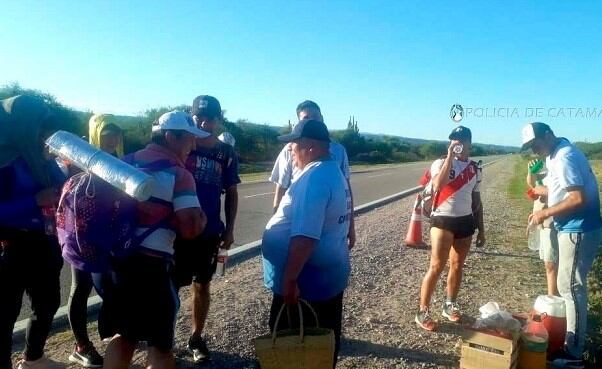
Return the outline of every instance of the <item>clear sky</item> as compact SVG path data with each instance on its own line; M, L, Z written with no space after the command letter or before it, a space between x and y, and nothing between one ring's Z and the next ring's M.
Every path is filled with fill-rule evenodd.
M361 131L444 140L455 124L449 116L451 106L457 102L465 108L462 124L471 128L476 142L520 145L520 127L527 121L539 120L549 123L557 134L576 140L602 141L602 2L590 1L486 1L413 2L405 1L166 1L4 1L0 14L0 85L12 82L52 93L67 106L99 112L135 114L153 107L190 103L197 94L210 94L219 98L229 120L244 118L253 122L283 125L295 118L294 107L303 99L312 99L320 104L329 129L344 129L351 114L355 116Z

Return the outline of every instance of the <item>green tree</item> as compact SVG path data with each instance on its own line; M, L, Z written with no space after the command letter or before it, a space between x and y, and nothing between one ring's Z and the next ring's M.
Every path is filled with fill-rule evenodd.
M418 151L421 157L425 159L431 159L436 158L443 155L447 152L447 148L446 144L439 142L431 142L424 144L419 147Z
M63 124L63 129L74 133L81 136L87 134L87 126L88 120L91 115L89 112L77 112L70 108L65 106L61 103L51 94L34 89L27 89L22 87L16 82L0 87L0 99L4 99L19 95L30 95L41 99L48 105L50 109L59 119Z

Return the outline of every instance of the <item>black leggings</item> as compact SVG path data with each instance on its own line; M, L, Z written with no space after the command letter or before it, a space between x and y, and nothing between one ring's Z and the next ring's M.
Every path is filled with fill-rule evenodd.
M63 262L58 244L54 238L50 238L41 232L26 232L16 231L12 232L0 231L0 238L5 246L0 246L0 369L11 368L12 337L14 325L20 313L23 294L27 293L31 303L32 312L26 329L24 356L26 360L36 360L42 357L45 345L52 323L54 315L60 303L60 272Z
M77 345L86 345L90 342L87 331L87 300L93 288L92 278L90 273L76 269L72 265L71 270L72 279L70 295L68 301L68 317Z
M68 318L77 344L83 346L90 343L89 337L87 331L88 314L87 313L87 301L93 287L99 295L104 299L110 291L110 275L106 274L86 272L75 268L71 266L72 278L71 290L68 302ZM109 307L105 300L101 306L98 318L98 324L99 334L101 338L110 338L113 334L112 325L109 320L111 314L108 313Z

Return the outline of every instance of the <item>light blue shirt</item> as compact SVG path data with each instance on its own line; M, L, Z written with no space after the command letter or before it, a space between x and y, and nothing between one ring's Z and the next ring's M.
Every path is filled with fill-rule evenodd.
M283 147L274 164L269 180L271 182L277 184L286 189L290 187L292 180L301 172L293 165L291 152L288 144ZM343 145L333 141L330 141L329 150L331 157L339 166L341 171L346 179L349 180L350 176L350 168L347 153Z
M305 236L317 241L314 250L299 275L298 282L301 297L310 301L321 301L331 299L343 291L347 286L350 273L350 264L347 238L352 210L350 193L347 183L336 162L332 160L311 162L293 180L291 185L284 195L277 211L269 221L263 234L262 249L265 285L277 294L282 294L282 280L288 256L290 241L293 236Z
M561 138L559 143L552 153L546 159L546 166L548 170L547 184L549 193L548 204L551 208L565 199L568 194L567 189L572 187L582 189L585 199L585 204L578 210L566 215L554 217L555 228L560 232L587 232L599 229L602 225L602 220L600 216L600 204L598 184L594 174L585 155L565 138Z

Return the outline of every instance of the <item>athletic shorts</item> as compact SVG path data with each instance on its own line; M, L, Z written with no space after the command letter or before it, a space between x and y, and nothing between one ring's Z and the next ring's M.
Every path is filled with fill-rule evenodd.
M431 227L443 229L452 232L454 236L454 239L461 239L465 238L470 237L475 233L475 220L472 214L465 216L460 217L440 216L435 216L431 217Z
M162 351L167 351L173 349L176 317L179 307L179 298L173 281L172 262L159 257L138 253L114 263L112 275L114 284L114 306L116 314L115 321L116 331L127 340L133 342L146 341L149 347L154 347Z
M559 256L558 235L557 231L553 228L545 228L545 227L540 230L540 247L539 251L540 259L545 262L549 262L553 263L558 264L559 260Z
M221 239L221 235L206 236L208 235L202 235L192 240L177 239L174 246L175 253L174 254L176 283L177 287L180 288L189 285L193 282L201 284L208 284L211 280L216 270L217 262L217 256Z

